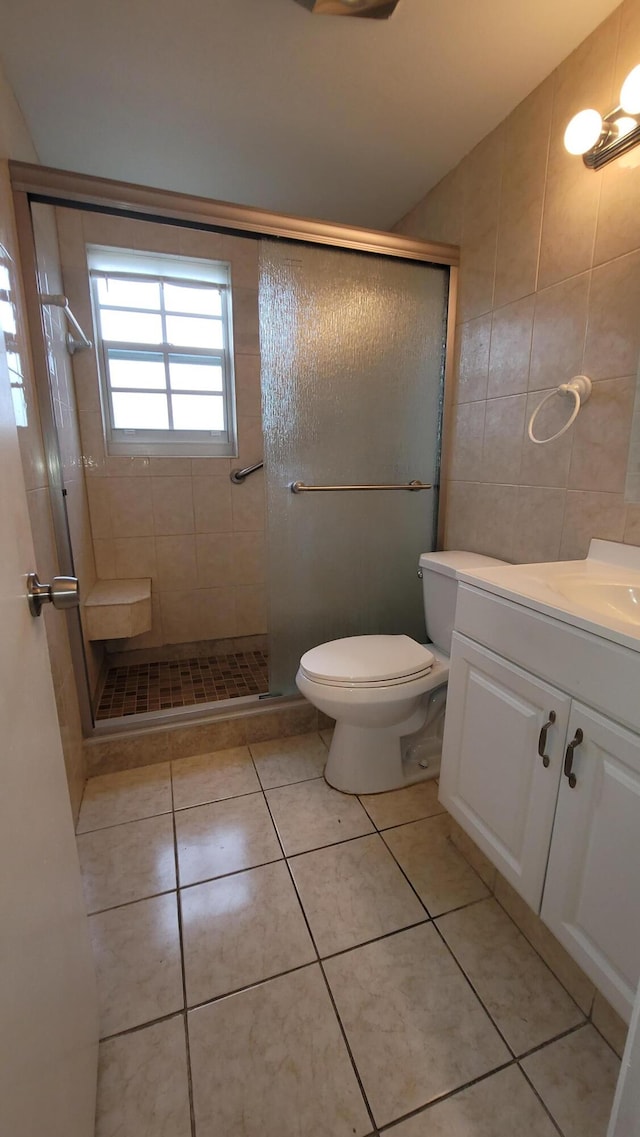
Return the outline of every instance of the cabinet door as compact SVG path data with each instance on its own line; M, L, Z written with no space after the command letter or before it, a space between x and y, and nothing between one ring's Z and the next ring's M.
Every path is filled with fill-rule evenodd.
M453 637L440 784L440 800L516 890L535 910L539 911L562 764L564 742L570 706L569 697L457 633ZM555 715L555 722L547 728L545 753L549 760L545 762L538 751L543 727Z
M640 737L620 727L590 709L573 702L567 739L573 739L577 730L583 731L583 740L574 750L573 769L576 779L573 789L563 776L559 796L541 914L544 921L624 1019L628 1022L640 973Z

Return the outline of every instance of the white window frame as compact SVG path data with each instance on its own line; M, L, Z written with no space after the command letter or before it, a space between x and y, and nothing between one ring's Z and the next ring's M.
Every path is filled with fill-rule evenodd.
M107 452L112 455L133 456L237 456L237 435L234 376L230 268L228 263L179 256L147 253L90 245L87 250L103 419ZM132 430L114 426L112 388L109 377L109 352L125 352L137 357L146 356L162 357L165 371L165 388L144 388L140 393L161 393L166 394L170 424L172 420L169 362L172 357L198 357L212 359L221 367L225 429L220 431L137 428ZM187 312L175 312L166 308L163 289L160 289L161 306L159 310L164 338L162 343L151 344L103 339L100 310L138 311L100 302L98 294L98 279L105 278L149 281L187 286L209 286L220 293L222 318L192 313L200 318L220 320L223 331L223 348L206 348L172 344L167 341L166 315L189 316ZM179 390L180 395L203 395L202 391ZM156 310L144 310L146 315Z

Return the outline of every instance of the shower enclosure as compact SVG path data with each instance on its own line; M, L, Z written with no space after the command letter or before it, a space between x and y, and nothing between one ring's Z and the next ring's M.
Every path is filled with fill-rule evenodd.
M49 478L58 550L67 549L64 572L75 566L86 597L99 581L152 580L152 627L138 637L100 642L88 638L85 615L68 614L76 679L85 695L85 732L97 718L101 730L192 715L228 713L232 707L294 694L297 663L303 651L323 640L376 631L424 637L421 592L416 573L418 554L435 545L451 266L456 250L407 240L185 199L110 183L98 183L107 200L95 201L95 186L71 203L64 175L22 166L21 229L23 247L27 219L33 235L31 308L42 293L65 293L86 334L96 341L96 312L92 311L89 272L96 249L115 254L183 258L188 265L230 265L238 448L230 457L110 453L105 440L104 388L96 349L66 355L64 320L43 310L39 391L40 413L57 485ZM57 192L37 193L29 182L58 178ZM251 471L238 481L237 469Z

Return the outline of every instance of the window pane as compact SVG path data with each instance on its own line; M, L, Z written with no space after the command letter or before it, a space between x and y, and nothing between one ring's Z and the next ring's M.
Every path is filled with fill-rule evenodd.
M221 296L217 289L183 285L182 286L165 283L164 289L165 306L167 310L197 315L222 316Z
M169 344L208 348L223 348L223 336L222 321L217 319L208 320L183 316L166 316L167 337Z
M144 353L137 355L110 349L108 353L110 384L112 388L125 388L166 389L166 380L163 356Z
M141 312L126 312L101 309L100 314L102 334L104 340L158 344L162 342L162 322L160 316Z
M159 284L155 281L133 281L107 277L97 277L98 296L100 304L141 309L151 309L160 310L160 293Z
M172 403L175 430L224 430L224 402L221 396L176 395L172 397Z
M156 394L118 393L114 392L112 396L114 421L114 427L120 429L132 429L165 430L169 428L167 400L164 395Z
M176 390L209 391L223 391L223 370L219 361L197 356L169 356L170 382L172 389Z

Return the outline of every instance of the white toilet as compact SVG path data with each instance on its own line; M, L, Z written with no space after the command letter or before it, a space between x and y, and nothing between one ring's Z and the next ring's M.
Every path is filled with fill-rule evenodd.
M344 792L358 794L387 791L437 776L439 769L451 640L455 612L458 572L505 563L476 553L449 551L422 554L419 560L427 633L432 642L425 647L405 635L364 635L332 641L313 648L302 656L296 679L298 689L313 705L337 721L325 771L326 782Z

